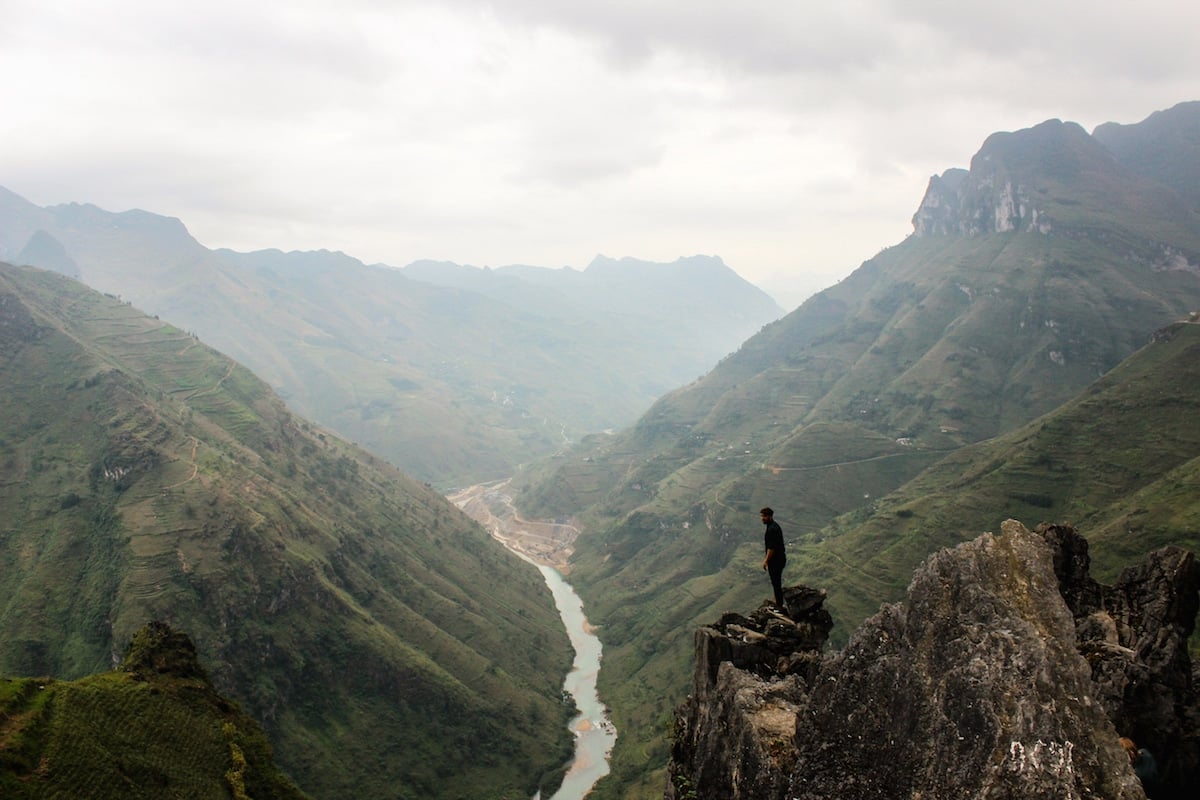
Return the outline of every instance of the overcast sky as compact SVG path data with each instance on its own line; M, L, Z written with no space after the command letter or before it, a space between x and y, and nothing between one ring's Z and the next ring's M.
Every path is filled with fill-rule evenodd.
M991 2L916 0L675 0L341 1L0 0L0 184L41 206L80 200L114 211L139 208L180 218L207 247L341 250L362 260L401 266L422 257L491 267L514 263L583 268L597 253L665 261L696 253L713 254L790 306L906 236L930 175L967 164L988 134L1060 117L1091 129L1105 121L1135 123L1157 110L1200 97L1200 2L1188 0L1055 0Z

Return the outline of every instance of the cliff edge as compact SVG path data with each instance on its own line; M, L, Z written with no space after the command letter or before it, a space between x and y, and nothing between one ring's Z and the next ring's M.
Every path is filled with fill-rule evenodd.
M761 608L746 618L732 613L696 632L695 690L677 712L666 800L961 798L1188 798L1200 775L1200 705L1187 645L1196 618L1200 572L1192 552L1167 546L1121 574L1115 586L1103 586L1089 577L1087 541L1069 526L1042 525L1034 532L1009 519L998 536L990 534L930 557L914 574L905 603L886 605L856 631L843 651L821 653L831 623L821 591L795 586L786 591L787 616ZM1130 737L1158 759L1159 780L1142 787L1117 739Z

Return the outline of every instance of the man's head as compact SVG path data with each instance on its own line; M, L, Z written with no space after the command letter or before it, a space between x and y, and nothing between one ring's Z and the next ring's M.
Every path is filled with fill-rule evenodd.
M769 507L765 507L760 510L761 521L765 524L773 520L773 510Z

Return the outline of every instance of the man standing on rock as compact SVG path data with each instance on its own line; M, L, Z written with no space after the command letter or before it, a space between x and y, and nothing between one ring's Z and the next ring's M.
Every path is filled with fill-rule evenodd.
M781 527L773 520L773 511L769 506L760 510L761 520L765 527L764 544L765 553L763 561L763 569L768 572L774 593L775 606L780 610L784 610L784 603L782 589L782 573L786 563L785 547Z

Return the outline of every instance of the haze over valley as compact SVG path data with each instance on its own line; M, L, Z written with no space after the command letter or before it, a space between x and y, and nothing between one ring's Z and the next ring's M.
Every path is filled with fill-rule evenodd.
M253 369L297 411L359 443L417 477L445 487L505 477L520 464L549 454L585 433L630 424L655 397L698 376L753 332L784 313L766 294L741 279L718 258L697 256L662 264L597 257L585 271L515 267L492 270L420 262L401 269L364 264L343 253L209 250L190 236L181 222L142 211L111 213L83 203L41 209L0 188L0 249L9 260L52 268L180 326Z
M427 259L389 266L337 250L232 249L193 237L189 221L148 210L106 210L88 196L45 206L0 187L0 720L0 795L67 792L94 768L102 796L153 796L165 786L198 796L365 798L553 797L572 758L574 705L563 689L573 650L537 561L567 577L604 649L598 689L619 734L596 800L688 797L668 754L684 738L674 713L690 692L696 626L756 608L767 595L758 508L774 506L788 543L787 583L812 587L831 616L824 670L885 604L904 602L911 577L955 568L936 552L973 540L1005 521L1072 523L1088 537L1092 571L1111 584L1132 561L1200 548L1200 180L1200 102L1183 102L1139 119L1084 126L1058 117L982 136L967 164L943 164L910 199L909 232L801 302L779 302L746 278L760 268L711 255L595 256L586 267L480 266ZM1200 749L1145 731L1177 788L1200 774ZM1116 785L1105 748L1114 722L1093 709L1087 723L1099 753L1087 766L1098 785ZM195 758L158 746L170 728L140 729L139 712L187 726ZM994 563L987 544L971 544L958 557L965 564ZM995 578L996 597L1040 607L1009 585ZM1195 591L1182 581L1181 641Z

